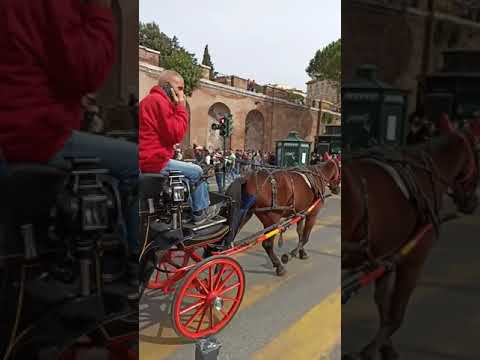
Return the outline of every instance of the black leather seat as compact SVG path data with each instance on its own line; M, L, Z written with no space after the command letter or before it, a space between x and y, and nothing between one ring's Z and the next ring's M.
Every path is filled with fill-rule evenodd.
M19 237L18 227L25 224L32 224L36 227L40 226L47 227L47 222L50 210L54 206L57 195L61 190L68 173L44 165L30 164L18 164L8 167L8 175L0 175L0 255L15 254L23 252L23 243Z
M9 175L0 177L0 213L13 215L16 224L22 224L33 223L44 215L48 215L50 210L55 203L57 194L60 192L68 173L49 166L34 164L16 164L8 167Z
M159 197L160 193L167 182L169 178L159 174L149 173L142 173L140 176L139 189L140 199L154 198L155 199Z

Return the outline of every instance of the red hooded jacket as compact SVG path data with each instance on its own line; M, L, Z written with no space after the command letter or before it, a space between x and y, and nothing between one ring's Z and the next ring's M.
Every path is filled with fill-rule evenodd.
M8 162L46 162L61 149L73 129L79 129L81 124L81 97L87 93L96 91L105 80L114 62L115 46L114 20L111 9L84 3L79 0L0 0L0 46L2 54L0 58L0 146Z
M181 142L186 132L188 125L188 113L186 108L182 104L174 105L160 86L154 86L149 93L139 104L139 162L141 171L148 173L158 173L164 168L168 160L172 158L174 145Z

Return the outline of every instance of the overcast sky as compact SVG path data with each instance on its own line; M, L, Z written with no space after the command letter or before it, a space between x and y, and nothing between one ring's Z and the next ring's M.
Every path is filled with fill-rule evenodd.
M201 63L204 46L208 44L211 57L217 72L230 75L235 74L245 78L255 79L259 84L274 83L283 84L306 90L305 82L309 80L305 70L315 51L340 38L341 31L340 8L340 0L236 0L232 1L220 0L188 0L180 1L140 0L140 21L145 22L154 21L158 23L162 32L171 37L175 35L179 38L180 44L195 55Z

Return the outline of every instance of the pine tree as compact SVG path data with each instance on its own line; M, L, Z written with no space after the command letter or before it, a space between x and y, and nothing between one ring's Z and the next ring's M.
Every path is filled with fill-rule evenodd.
M214 70L214 66L209 53L208 44L205 47L203 57L202 64L211 68L210 75L210 80L213 80L215 72Z

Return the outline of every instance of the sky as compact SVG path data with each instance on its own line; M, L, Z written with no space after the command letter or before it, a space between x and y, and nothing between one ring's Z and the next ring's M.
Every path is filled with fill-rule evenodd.
M188 51L193 52L201 63L205 45L209 44L209 52L215 68L219 73L253 79L260 84L274 83L291 86L304 90L309 79L305 69L317 50L340 38L341 34L340 0L225 0L186 0L182 1L148 0L140 0L140 21L145 22L155 21L163 32L170 37L177 36L181 45Z

